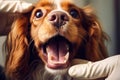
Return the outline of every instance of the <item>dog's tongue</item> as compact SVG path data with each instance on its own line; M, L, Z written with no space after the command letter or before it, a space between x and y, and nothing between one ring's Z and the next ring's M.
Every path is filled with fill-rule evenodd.
M53 65L56 64L63 64L67 62L69 55L69 51L68 53L69 48L67 42L65 40L61 39L56 39L58 40L51 40L47 46L47 49L46 49L48 57L48 63L53 64Z

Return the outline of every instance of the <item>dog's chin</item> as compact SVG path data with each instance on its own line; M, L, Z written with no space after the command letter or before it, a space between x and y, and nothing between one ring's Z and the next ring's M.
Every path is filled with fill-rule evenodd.
M60 69L55 69L49 68L46 64L45 68L48 72L54 75L60 74L58 75L63 75L67 73L69 67Z
M66 74L68 69L70 66L70 62L66 60L65 62L61 62L59 61L54 63L54 60L52 64L52 61L51 63L47 63L45 66L45 69L50 73L54 75L58 75L56 74L62 75ZM67 57L69 53L67 53L66 55Z

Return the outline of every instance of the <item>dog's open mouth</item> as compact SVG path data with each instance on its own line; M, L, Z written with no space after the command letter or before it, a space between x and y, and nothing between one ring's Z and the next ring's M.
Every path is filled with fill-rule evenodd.
M65 68L69 66L69 59L71 51L71 44L68 40L61 36L57 36L53 37L46 42L43 47L43 49L47 59L46 58L47 62L47 67L54 69L60 69Z

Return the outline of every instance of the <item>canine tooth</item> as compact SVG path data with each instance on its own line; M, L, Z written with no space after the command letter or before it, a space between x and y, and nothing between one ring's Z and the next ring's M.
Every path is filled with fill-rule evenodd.
M54 57L49 54L48 55L48 60L51 60L49 61L54 60Z
M67 52L66 56L65 54L65 58L64 62L68 62L67 61L69 57L69 52Z

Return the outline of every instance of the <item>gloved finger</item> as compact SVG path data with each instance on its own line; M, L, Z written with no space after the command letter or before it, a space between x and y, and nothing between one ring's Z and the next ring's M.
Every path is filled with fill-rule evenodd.
M33 7L32 3L28 3L24 1L20 0L11 0L13 1L9 0L1 0L0 3L0 11L3 12L9 12L16 13L14 12L24 13L30 11Z
M68 72L70 76L75 77L73 78L84 79L94 79L104 77L106 77L111 74L114 68L114 67L116 64L118 60L119 59L115 56L113 57L107 58L107 59L95 62L91 63L93 62L90 62L86 64L79 64L71 67Z
M34 8L32 7L34 7L32 3L29 3L22 1L21 4L18 9L18 12L24 13L28 12Z

